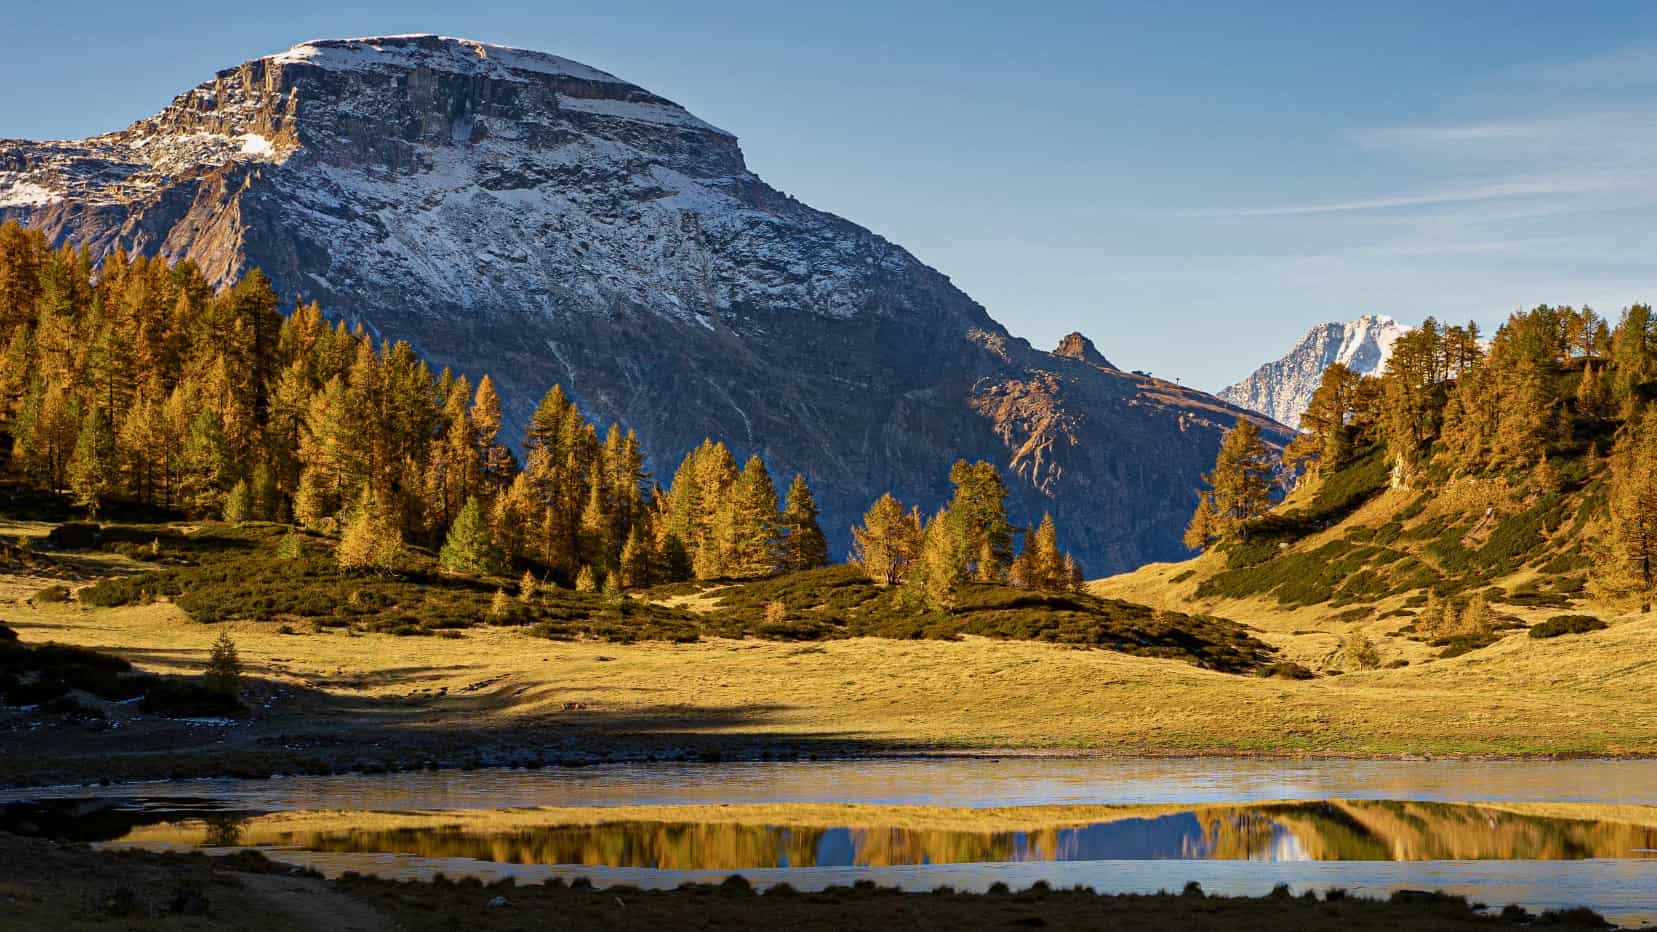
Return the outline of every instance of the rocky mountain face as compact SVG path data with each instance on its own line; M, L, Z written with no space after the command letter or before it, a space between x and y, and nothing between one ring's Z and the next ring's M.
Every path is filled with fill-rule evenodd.
M259 266L285 295L313 300L387 338L408 340L435 365L497 379L510 427L519 428L549 385L560 382L601 425L615 420L640 432L652 470L665 482L684 451L709 435L764 458L782 483L800 471L818 492L827 532L843 554L849 527L883 489L933 510L948 496L947 468L956 458L989 459L1010 475L1014 520L1033 523L1052 510L1068 546L1095 575L1184 554L1178 540L1200 479L1239 409L1194 390L1116 370L1079 334L1047 354L1014 337L945 277L886 239L771 188L747 168L735 137L647 90L569 59L430 35L311 42L238 66L183 94L161 113L112 134L71 142L0 142L0 220L15 219L104 256L117 248L195 262L220 284Z
M1328 366L1339 361L1361 375L1377 374L1384 369L1396 338L1411 329L1386 316L1366 315L1348 323L1330 322L1313 327L1286 356L1259 368L1247 378L1220 391L1218 397L1287 425L1297 426Z

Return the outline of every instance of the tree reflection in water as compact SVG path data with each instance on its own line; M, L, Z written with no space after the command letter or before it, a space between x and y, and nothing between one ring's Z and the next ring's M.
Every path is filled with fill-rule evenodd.
M1657 828L1619 822L1523 815L1486 806L1424 802L1331 801L1306 803L1195 807L1185 812L1024 831L965 831L895 827L789 826L740 822L602 821L602 810L595 810L593 825L512 825L514 817L533 822L534 810L494 812L486 828L444 823L439 812L421 826L378 827L374 813L330 813L324 829L295 829L289 815L245 819L191 820L135 831L129 841L164 840L212 845L289 846L330 853L389 853L510 863L648 868L671 870L731 870L786 867L893 866L981 862L1149 859L1404 861L1459 859L1542 860L1637 857L1657 847Z

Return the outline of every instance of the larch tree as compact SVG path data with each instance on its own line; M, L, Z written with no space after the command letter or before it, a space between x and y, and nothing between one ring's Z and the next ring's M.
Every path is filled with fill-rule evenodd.
M1608 498L1609 514L1593 576L1596 594L1612 604L1638 605L1641 611L1649 614L1657 588L1657 407L1648 407L1638 423L1625 432L1612 454Z
M1201 549L1214 542L1234 540L1244 536L1248 522L1266 513L1272 505L1271 492L1274 476L1271 454L1256 425L1246 418L1239 418L1235 427L1224 436L1212 471L1203 478L1210 488L1203 493L1186 533L1186 545L1192 549Z
M469 415L476 446L481 481L493 489L503 489L510 483L515 464L512 453L500 439L502 420L499 396L490 377L486 375L480 379Z
M68 468L69 485L76 501L96 517L103 502L112 489L116 475L116 450L113 431L108 417L102 408L91 406L84 414Z
M1352 418L1360 376L1344 364L1336 362L1325 369L1320 382L1300 420L1301 433L1284 449L1282 460L1292 473L1308 467L1326 475L1338 469L1345 464L1351 449L1348 424Z
M401 562L403 549L401 533L388 513L385 504L376 498L370 489L365 488L336 546L336 562L340 568L349 572L372 572L387 573L395 570Z
M918 555L921 541L921 527L918 509L906 511L901 503L889 493L885 493L874 503L866 514L862 525L853 528L852 560L866 576L880 585L889 586L903 582Z
M946 612L955 606L957 590L968 580L967 567L962 555L956 535L956 529L951 527L946 511L941 511L925 524L922 540L913 570L904 582L905 587L913 587L917 592L920 602L935 611Z
M955 488L946 511L946 520L964 562L973 576L981 581L994 581L1003 577L1012 558L1012 528L1007 518L1006 508L1007 488L998 471L992 464L981 461L971 464L961 459L952 466L949 477Z
M817 506L810 488L803 477L797 474L789 488L780 522L782 534L783 568L791 572L811 569L825 565L828 561L828 545L820 526Z
M726 574L740 578L750 578L773 575L781 564L777 497L774 485L761 458L755 455L750 457L731 489L717 519L717 539L719 548L724 557Z

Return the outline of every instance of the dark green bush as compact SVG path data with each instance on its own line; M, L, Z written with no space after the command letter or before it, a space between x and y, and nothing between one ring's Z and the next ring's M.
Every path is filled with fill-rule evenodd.
M146 713L166 717L235 717L246 713L247 709L240 699L229 693L209 688L201 682L178 677L152 677L139 707Z
M1571 634L1580 634L1605 629L1609 626L1597 617L1586 615L1557 615L1530 628L1529 637L1537 639L1546 639Z
M48 547L59 550L82 550L95 548L102 538L101 529L97 524L78 522L70 522L53 527L44 540Z
M1275 678L1297 680L1314 679L1317 675L1307 668L1297 663L1285 661L1279 661L1261 667L1255 672L1259 676L1265 678Z

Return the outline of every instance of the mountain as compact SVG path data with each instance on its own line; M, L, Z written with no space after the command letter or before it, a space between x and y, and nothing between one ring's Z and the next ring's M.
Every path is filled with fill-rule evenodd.
M1395 340L1410 329L1387 316L1366 315L1348 323L1330 322L1312 328L1286 356L1259 368L1245 379L1218 392L1218 397L1291 426L1297 425L1320 381L1324 370L1333 363L1340 362L1362 375L1377 374L1384 369Z
M1014 520L1033 523L1052 510L1066 545L1096 574L1181 555L1180 533L1223 431L1243 412L1204 393L1114 369L1084 337L1047 354L1014 337L944 276L877 234L776 191L747 168L736 138L666 99L605 72L555 56L432 35L315 41L226 70L124 130L80 141L0 142L0 221L12 218L106 258L117 249L195 262L218 284L258 266L285 296L312 301L384 338L407 340L434 364L496 379L513 436L549 386L560 382L601 425L615 420L640 432L650 468L664 483L685 451L707 436L763 457L782 482L799 471L818 489L825 529L843 553L850 526L881 490L933 510L948 496L947 469L956 458L991 460L1008 473Z

